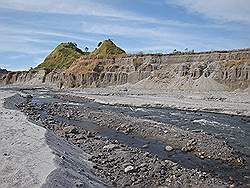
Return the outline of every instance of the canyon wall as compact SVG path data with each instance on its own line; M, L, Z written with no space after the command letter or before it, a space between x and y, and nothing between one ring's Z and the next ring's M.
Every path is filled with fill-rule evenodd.
M130 84L136 87L151 88L158 87L162 89L185 89L214 90L228 90L245 89L250 86L250 49L236 51L207 53L159 55L136 55L119 58L103 59L89 59L81 58L76 61L66 70L62 71L58 70L48 71L44 70L36 72L31 71L23 72L9 72L5 74L0 74L0 82L2 85L11 84L44 85L62 88L75 87L101 87L125 84Z

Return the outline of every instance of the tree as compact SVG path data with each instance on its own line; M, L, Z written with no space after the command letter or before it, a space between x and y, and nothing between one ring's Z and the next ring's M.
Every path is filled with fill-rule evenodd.
M86 45L85 50L85 52L88 52L89 49Z
M71 46L77 47L77 44L74 42L68 42L68 44L73 45Z
M100 47L102 43L103 42L99 42L98 45L98 47Z

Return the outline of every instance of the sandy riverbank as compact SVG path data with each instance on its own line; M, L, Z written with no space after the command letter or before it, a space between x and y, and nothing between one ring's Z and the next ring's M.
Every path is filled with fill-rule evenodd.
M33 124L34 121L28 120L26 115L19 111L9 109L16 109L16 105L26 100L25 98L19 95L14 95L18 92L14 91L0 91L0 151L3 155L0 156L0 187L40 187L44 188L59 187L87 187L91 188L98 187L105 187L107 186L98 178L93 174L93 164L87 160L91 156L84 152L79 148L58 137L49 130L47 130L39 124Z
M6 109L3 107L4 99L9 97L15 94L14 92L0 91L0 160L0 187L41 187L45 182L47 177L56 167L53 161L54 157L50 148L46 143L45 137L46 129L38 126L28 121L25 115L19 111Z

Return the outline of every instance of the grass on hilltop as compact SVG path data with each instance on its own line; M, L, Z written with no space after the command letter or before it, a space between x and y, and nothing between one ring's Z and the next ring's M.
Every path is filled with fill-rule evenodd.
M126 52L122 49L115 45L112 40L109 39L102 42L100 42L98 46L94 51L89 54L89 57L99 59L113 57L121 56L126 55Z
M88 59L100 59L107 58L120 57L126 55L125 51L118 47L109 39L99 43L98 47L92 52L84 52L80 49L79 49L75 43L70 42L66 43L62 43L55 48L45 59L42 63L32 70L34 71L38 71L42 69L46 69L50 71L57 69L58 70L65 70L69 68L74 62L78 62L76 60L80 58L80 57ZM99 70L98 71L102 70L103 68L96 65L89 63L91 64L86 67L87 70L94 68Z
M55 48L45 59L44 62L37 66L34 70L39 70L43 69L52 70L57 69L64 70L70 67L70 66L74 61L82 56L90 54L88 52L84 52L80 49L76 47L78 46L74 43L70 42L68 43L62 43Z

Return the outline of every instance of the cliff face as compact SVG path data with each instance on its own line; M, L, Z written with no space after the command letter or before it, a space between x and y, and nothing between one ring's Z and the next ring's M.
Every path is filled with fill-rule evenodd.
M44 71L34 72L15 72L9 73L2 77L0 82L3 84L43 84L62 88L73 87L102 87L114 85L119 85L129 83L137 87L151 88L158 87L162 89L185 89L214 90L227 90L244 89L250 87L250 49L245 50L225 52L202 53L177 55L152 55L130 56L117 58L103 59L91 59L81 58L75 61L67 70L63 71L56 70L49 72Z

